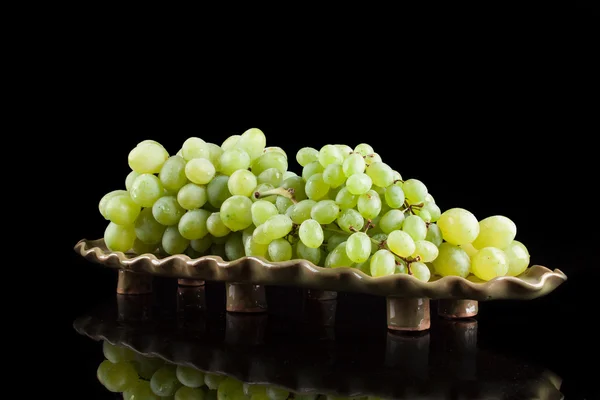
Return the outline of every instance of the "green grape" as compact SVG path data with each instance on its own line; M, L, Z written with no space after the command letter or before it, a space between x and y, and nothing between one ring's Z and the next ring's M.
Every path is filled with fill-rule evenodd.
M479 221L479 233L475 240L472 243L475 248L480 249L486 247L494 247L502 249L510 245L510 244L515 238L517 230L515 223L505 216L495 215L497 216L491 216Z
M218 400L218 395L217 390L208 390L206 391L205 400Z
M103 384L110 392L122 392L134 386L138 380L138 375L131 363L127 362L118 362L106 370L103 379Z
M336 147L341 151L344 158L344 159L348 157L353 151L353 150L350 146L343 144L335 144Z
M284 237L290 233L292 229L293 225L291 219L286 215L282 214L278 214L269 218L265 223L265 227L268 231L268 235L272 238L270 239L273 240Z
M242 236L241 232L237 232L226 236L227 240L225 243L225 254L229 260L233 261L243 257L246 255L244 248L244 244L242 241Z
M139 379L130 389L129 389L123 393L123 400L161 400L161 398L153 393L149 381Z
M393 172L394 183L396 183L396 181L401 181L402 179L402 178L401 174L397 171L393 170L392 172Z
M304 167L309 164L318 160L319 155L319 151L311 147L304 147L299 150L296 155L296 160L300 166Z
M359 154L362 156L366 156L369 154L370 154L374 153L374 149L369 145L365 143L361 143L355 147L354 152Z
M180 189L177 195L177 200L181 207L188 210L198 209L204 206L208 200L208 198L206 186L202 186L192 183L188 183Z
M191 367L178 365L176 368L176 376L179 381L185 386L191 388L198 388L204 385L204 374L203 372Z
M353 265L353 268L355 268L359 270L365 274L369 276L371 276L370 267L370 259L367 260L367 261Z
M135 233L138 239L147 244L158 244L161 240L166 227L158 222L154 217L152 213L152 208L146 208L141 211L135 222Z
M200 158L208 160L210 159L210 151L209 147L205 141L197 137L190 137L183 143L182 150L182 155L185 160L189 162L193 159L198 159Z
M384 276L393 275L396 269L396 264L394 255L390 251L383 249L381 249L371 256L370 265L370 272L371 276L376 277L380 277Z
M216 237L223 237L231 232L230 228L225 225L221 218L220 212L214 212L207 218L207 228L210 234Z
M153 253L157 250L158 246L157 244L149 244L145 243L139 239L137 237L134 242L132 247L132 251L136 254L140 255L143 254Z
M232 231L240 231L250 226L253 222L251 209L253 202L247 197L238 195L234 195L223 202L220 211L220 216L224 225Z
M358 202L358 196L351 193L350 192L347 187L342 187L340 191L336 194L335 200L342 210L354 208Z
M392 209L385 213L381 218L378 225L385 234L389 234L391 232L395 230L400 230L405 219L405 214L401 211L396 209Z
M244 243L244 248L246 256L253 256L266 258L268 251L268 243L266 244L258 243L252 234Z
M503 250L508 260L509 266L506 275L511 276L517 276L524 272L529 265L530 260L530 256L528 251L526 247L519 241L514 240Z
M201 209L191 210L183 215L179 221L178 225L178 229L180 233L185 239L192 240L200 239L204 237L208 234L207 221L211 213L208 211Z
M334 233L334 234L330 236L327 240L327 251L330 253L341 243L346 241L347 238L348 240L348 236L340 233Z
M255 128L251 128L244 132L239 139L236 145L236 147L244 149L247 152L251 159L253 161L261 156L266 145L266 138L263 132L259 129Z
M377 233L372 235L371 239L371 254L373 254L381 248L382 247L380 247L383 242L387 241L388 235L384 233Z
M283 179L284 181L289 178L295 177L299 177L298 176L295 172L287 170L283 175Z
M117 346L105 340L103 342L103 353L104 357L112 363L115 364L120 362L131 361L135 359L136 353L130 349L122 346Z
M207 387L211 390L217 390L219 386L226 378L225 376L211 373L206 373L205 376L205 383Z
M348 178L346 182L346 186L351 194L357 195L361 195L366 193L370 190L372 185L372 181L370 177L364 173L357 173L352 175Z
M152 207L152 214L156 221L163 225L169 226L176 225L184 214L185 210L180 206L177 200L174 196L166 196L157 200Z
M373 163L382 162L382 159L379 154L375 153L373 153L366 156L365 157L365 162L367 166L367 167Z
M158 178L151 174L140 174L135 180L132 185L130 192L129 192L132 200L139 205L143 207L150 207L163 195L164 191L162 184Z
M410 265L411 271L414 277L424 282L428 282L430 280L431 274L431 273L428 267L424 263L420 262L412 262Z
M450 276L454 275L466 278L469 274L471 267L471 261L468 255L464 250L457 246L447 242L443 242L439 247L439 253L437 258L433 262L436 273L442 276Z
M331 164L337 163L341 165L344 161L344 157L340 149L333 145L325 145L320 149L318 157L318 161L324 168Z
M248 170L251 164L251 160L250 157L246 151L240 148L232 148L227 150L221 155L219 160L220 166L220 172L228 176L232 175L235 171L240 170Z
M253 203L251 207L251 211L252 223L257 227L261 225L265 222L271 217L278 214L278 210L276 206L272 203L264 200L258 200Z
M283 196L277 196L277 198L275 204L277 209L279 213L284 214L286 214L288 209L289 208L294 205L294 204L290 198Z
M287 154L281 147L275 146L264 147L263 153L273 152L277 152L283 154L287 159Z
M242 382L234 378L226 377L219 385L217 391L217 395L219 400L240 400L249 399L249 397L244 394L243 390L243 386Z
M106 216L106 212L105 212L108 201L117 196L129 196L128 192L124 190L115 190L110 192L103 196L99 203L98 207L101 214L105 219L109 219Z
M257 398L269 400L266 393L266 390L267 386L260 384L252 384L244 383L243 386L243 392L246 396L250 396L251 399L255 399Z
M366 173L372 180L374 185L385 188L393 184L394 177L392 168L386 164L382 162L372 162L366 169Z
M378 216L382 206L381 200L379 196L375 191L369 190L367 193L360 195L358 200L357 205L358 210L362 216L366 219L371 220Z
M217 175L207 186L207 191L208 203L217 209L220 208L224 201L232 195L229 190L228 185L229 177L224 175Z
M172 365L165 365L157 370L153 375L150 381L150 386L153 393L161 397L174 395L177 390L181 385L178 380L176 374L176 367Z
M380 198L385 196L385 188L376 185L374 183L370 189L377 193L380 197Z
M207 147L208 145L209 151L209 159L213 164L217 170L220 170L220 158L224 151L221 147L213 143L206 142Z
M366 233L360 232L354 232L347 240L346 245L346 249L347 255L353 262L358 263L362 263L368 260L371 254L371 241L369 237Z
M405 195L410 204L418 204L424 202L425 198L428 193L426 186L419 180L415 179L409 179L404 182L402 187Z
M509 260L503 251L494 247L484 247L475 254L471 260L471 269L473 274L481 280L487 281L500 276L505 276L509 269Z
M225 244L227 240L229 235L228 235L217 237L211 235L212 237L212 242L216 244Z
M428 223L431 222L431 214L426 210L420 210L421 211L417 214L424 222Z
M269 243L268 248L268 253L270 258L273 262L286 261L292 259L292 246L287 240L280 238L281 239L276 239Z
M344 231L350 233L354 230L360 231L364 225L364 218L359 212L354 209L347 209L342 211L336 221L339 227Z
M435 200L432 195L428 193L425 198L425 201L428 202L435 203Z
M302 177L306 182L313 175L315 174L324 172L324 167L317 161L315 161L310 163L303 167L302 173Z
M308 261L315 265L318 265L321 259L321 252L319 248L312 248L305 245L302 241L298 241L296 245L296 252L298 257Z
M219 243L213 242L213 243L210 248L208 253L211 255L220 257L224 260L228 260L227 255L225 249L225 244L223 243Z
M316 248L320 247L324 240L324 236L322 227L316 220L312 219L307 219L301 223L299 230L299 238L307 247L312 248Z
M295 200L300 201L307 199L305 188L305 183L303 178L299 176L295 175L290 177L285 178L281 186L285 189L294 189L294 196Z
M412 255L413 258L419 256L422 263L429 263L433 261L438 256L439 252L438 247L434 244L428 241L424 240L418 240L414 242L415 244L415 249Z
M345 187L343 186L339 186L335 188L330 187L330 189L327 194L327 199L336 201L335 200L336 198L338 193Z
M468 254L471 259L478 251L479 250L475 248L472 243L466 243L459 246L461 248Z
M141 211L141 207L133 201L129 195L122 194L111 197L106 204L105 211L106 218L112 222L119 225L130 225L134 223Z
M387 241L387 245L390 250L397 255L401 257L407 257L413 254L416 247L415 242L411 236L407 233L403 231L399 230L394 230L388 234Z
M311 176L307 181L305 187L306 194L309 199L317 201L325 197L329 191L330 187L323 179L323 173L316 173Z
M134 171L140 174L154 174L159 172L168 157L168 154L163 147L154 143L147 143L139 145L130 152L128 156L128 166Z
M125 182L125 186L128 192L129 190L130 192L133 183L138 176L140 175L138 172L132 171L127 175Z
M202 238L193 240L190 241L190 245L192 249L199 253L204 253L209 249L213 242L213 238L212 235L207 235Z
M427 233L425 239L426 240L432 243L433 243L438 247L442 244L443 240L442 234L440 228L435 223L431 223L427 229Z
M174 156L166 160L159 174L159 178L163 187L169 190L177 191L183 187L187 182L185 171L186 162L182 157Z
M431 220L431 222L435 222L438 221L441 215L441 211L439 207L433 202L429 201L425 201L425 202L423 206L420 211L420 213L422 213L426 211L430 214Z
M131 249L136 238L135 233L135 229L133 225L118 225L112 222L110 222L104 232L104 240L108 250L115 251L125 252Z
M148 139L140 142L139 142L137 146L141 146L147 144L151 144L156 145L163 149L163 151L166 155L167 159L169 157L168 153L162 144L157 141Z
M202 158L195 158L188 161L185 167L185 172L186 176L191 182L202 185L207 184L212 180L216 173L216 170L213 164L208 159Z
M289 397L290 393L289 391L279 388L271 386L270 386L266 388L266 394L270 400L285 400Z
M176 391L174 396L174 400L205 400L205 394L202 389L194 388L183 386Z
M140 377L146 380L150 380L153 374L161 367L165 364L162 359L149 357L139 354L135 354L135 361L133 364L137 371Z
M258 176L259 175L266 170L271 168L275 168L283 174L288 168L288 164L286 156L280 153L276 152L269 152L262 155L252 163L251 168L252 173Z
M314 219L320 224L326 225L334 222L338 217L341 210L334 200L322 200L314 204L310 213L310 218Z
M294 224L300 224L311 217L312 208L317 204L317 202L309 199L305 199L295 204L292 208L289 215L292 220Z
M357 153L353 153L348 156L344 161L342 165L343 172L346 177L349 177L355 174L365 173L366 164L363 156Z
M105 382L108 371L112 368L115 364L108 360L103 360L97 369L96 374L97 378L99 382L103 385L105 385Z
M418 240L424 240L427 234L427 228L426 223L418 216L414 215L410 215L405 218L402 227L402 231L406 232L411 236L413 240L417 241Z
M190 241L182 236L179 231L177 226L173 225L166 228L162 238L162 246L165 252L170 255L179 254L184 253L190 242Z
M254 241L259 244L264 245L268 245L271 241L275 239L276 238L272 237L271 233L267 225L266 226L267 222L266 222L254 229L252 237L253 237L253 241ZM267 250L268 252L268 247Z
M242 135L232 135L225 139L221 145L221 147L224 151L228 151L236 146L241 136Z
M276 168L269 168L262 172L257 178L257 183L267 183L275 187L280 187L283 182L283 173Z
M323 179L331 188L336 188L342 185L346 181L346 177L343 172L342 165L335 163L333 164L329 164L325 169L323 173Z
M348 257L346 247L347 242L344 241L337 246L333 251L328 254L325 260L324 265L325 268L352 267L353 263L352 260Z
M461 245L467 243L471 243L476 239L479 234L480 229L479 224L475 216L467 210L460 208L453 208L448 210L447 210L442 214L437 222L438 225L446 242L456 245Z

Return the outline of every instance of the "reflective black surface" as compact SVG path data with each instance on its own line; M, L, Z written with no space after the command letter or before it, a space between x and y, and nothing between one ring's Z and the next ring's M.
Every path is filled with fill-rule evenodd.
M524 324L519 329L519 319L504 317L493 310L493 303L484 303L479 318L454 321L438 318L433 308L431 331L415 334L390 333L385 327L385 315L374 313L382 299L365 296L340 294L339 298L325 304L305 300L302 291L288 288L269 288L267 292L271 308L267 314L249 315L223 312L223 286L209 283L204 287L182 289L172 282L159 280L154 294L143 296L111 296L97 306L82 313L73 323L74 344L79 351L81 386L93 398L117 398L96 380L96 371L103 358L101 341L106 340L113 344L125 346L143 355L155 356L174 364L191 365L203 371L228 375L242 382L274 385L291 392L348 396L375 396L401 399L424 398L449 399L530 399L589 398L590 382L571 380L573 369L565 365L567 346L549 342L546 337ZM335 325L322 324L330 321L334 310Z

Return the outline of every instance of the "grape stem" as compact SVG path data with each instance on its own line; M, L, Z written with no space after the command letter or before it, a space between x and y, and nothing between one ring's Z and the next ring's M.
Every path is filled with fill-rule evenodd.
M258 199L274 195L278 195L286 197L292 201L295 205L298 201L295 199L294 195L295 189L291 188L286 189L282 187L272 189L261 192L257 191L254 193L254 197Z
M367 223L364 229L364 233L367 233L370 228L375 227L375 225L373 224L371 219L369 219L368 218Z
M414 215L416 214L413 208L415 209L419 209L423 207L424 205L424 203L414 204L412 205L405 201L404 206L407 207L403 210L402 211L403 213L408 211L409 212Z

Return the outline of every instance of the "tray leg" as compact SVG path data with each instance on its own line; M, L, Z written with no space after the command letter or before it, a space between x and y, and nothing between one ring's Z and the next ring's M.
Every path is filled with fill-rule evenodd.
M328 300L332 300L337 299L337 292L335 291L320 290L312 289L307 289L306 292L306 299L309 300L321 300L319 301Z
M152 312L153 298L153 294L145 294L132 296L130 295L117 294L118 321L127 322L139 322L150 321L153 316Z
M267 305L265 289L263 285L234 283L226 283L226 310L229 312L254 313L267 312Z
M430 333L425 331L421 332L388 331L387 335L386 346L385 365L390 368L400 369L403 377L412 377L427 380L429 373L429 363Z
M147 294L152 293L152 285L153 277L152 275L135 273L133 272L120 269L118 273L117 293L120 294L132 295Z
M478 313L478 301L474 300L462 299L442 299L438 301L438 315L446 318L453 319L470 318L476 316Z
M430 300L427 298L409 298L387 297L387 321L388 329L400 331L423 331L430 329Z
M252 314L226 313L226 320L225 339L226 343L233 345L259 345L264 343L266 329L267 325L268 317L266 314Z

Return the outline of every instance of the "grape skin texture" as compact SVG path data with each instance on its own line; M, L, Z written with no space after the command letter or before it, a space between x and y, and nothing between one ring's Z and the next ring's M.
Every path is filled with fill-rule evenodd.
M503 276L507 274L509 266L509 261L505 254L502 250L492 247L486 247L479 250L473 257L471 261L471 267L473 274L484 281L488 281L496 277Z
M441 230L444 240L449 243L456 245L460 245L473 242L477 237L479 233L479 223L473 214L466 210L461 208L454 208L446 211L442 214L437 222L438 226Z
M516 235L516 226L513 221L503 216L492 216L484 219L479 222L479 233L476 239L471 244L477 249L481 249L485 247L495 247L500 249L507 248L514 239Z

